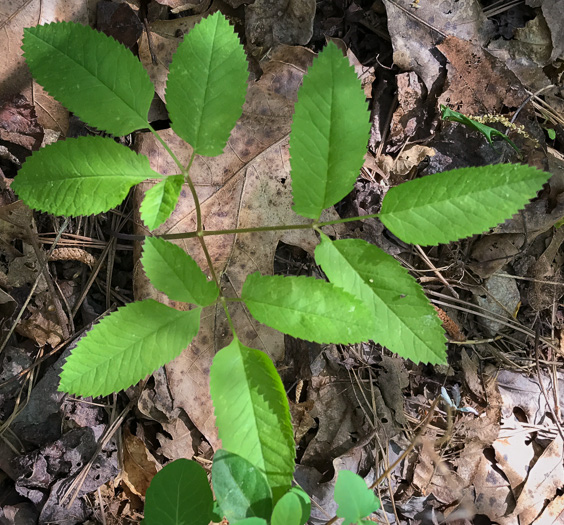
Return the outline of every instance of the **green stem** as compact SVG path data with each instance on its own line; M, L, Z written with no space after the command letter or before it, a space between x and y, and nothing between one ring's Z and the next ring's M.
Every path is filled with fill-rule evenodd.
M168 145L160 136L156 130L148 123L148 127L150 131L165 149L184 175L185 173L185 168Z
M293 230L304 229L313 229L331 225L362 220L364 219L377 218L380 214L372 214L349 218L345 218L329 221L314 223L291 225L269 226L248 228L202 231L200 236L197 231L193 232L160 235L161 238L171 240L176 239L193 238L199 236L204 237L211 236L257 232Z
M229 326L230 326L232 332L235 339L238 339L233 322L229 313L227 303L229 299L228 299L223 296L220 297L220 302L221 302L225 312Z
M216 275L208 249L203 238L202 217L201 208L199 198L193 182L189 174L192 165L195 157L195 151L193 150L187 166L183 166L167 143L160 136L153 127L149 125L150 130L159 142L165 149L176 164L180 169L184 178L184 182L188 184L191 193L194 201L196 216L196 231L192 235L181 237L174 237L170 235L163 235L162 238L183 238L198 237L208 265L211 276L220 290L220 296L221 292L220 284Z

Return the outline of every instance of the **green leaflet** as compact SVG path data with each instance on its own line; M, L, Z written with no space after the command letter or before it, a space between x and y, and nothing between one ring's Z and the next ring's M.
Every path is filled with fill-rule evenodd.
M236 454L220 449L214 454L212 469L212 479L214 492L223 515L232 523L249 517L260 517L268 519L272 511L272 493L265 476L254 465L244 458Z
M200 308L189 311L178 311L150 299L126 305L101 320L85 337L81 339L64 364L60 377L59 391L82 396L102 396L130 387L179 355L188 345L198 332L201 312Z
M511 141L507 135L501 132L496 129L476 121L462 114L452 110L446 106L442 105L440 107L441 111L441 115L443 119L456 122L461 123L483 134L490 145L493 145L493 137L499 137L509 143L517 152L519 151L515 144Z
M446 362L446 338L439 319L435 311L424 294L422 288L400 263L379 248L364 241L352 239L333 241L323 234L322 241L315 249L315 258L331 282L363 301L370 309L372 313L369 338L381 344L396 353L415 362L442 363Z
M144 525L208 525L212 518L213 496L208 481L206 472L197 462L184 459L177 459L167 465L159 472L153 478L146 494Z
M121 44L115 40L86 26L70 22L59 22L24 29L23 50L26 61L35 79L54 97L71 111L78 115L85 122L118 137L148 126L148 112L154 93L154 88L147 73L137 58Z
M512 164L500 164L476 168L463 168L427 176L406 182L389 190L384 199L380 216L381 222L398 237L408 243L423 245L432 245L454 241L472 235L481 233L498 224L519 211L530 199L534 198L540 188L552 175L529 166Z
M337 517L344 518L343 525L347 525L356 523L364 517L369 515L380 508L380 503L378 499L374 494L367 486L365 481L359 476L348 470L341 470L338 474L337 480L335 486L334 499L339 506L337 512Z
M351 191L362 166L370 130L369 114L363 91L354 69L335 44L330 42L315 60L304 79L298 94L290 137L291 173L294 202L293 210L300 215L314 219L318 219L323 209L331 207Z
M210 372L210 391L215 410L216 422L219 436L225 450L238 454L257 467L267 478L275 502L290 488L293 475L295 450L288 403L282 382L270 358L262 352L245 346L235 339L229 345L218 352L214 358Z
M182 175L175 175L167 177L146 191L143 201L140 207L141 218L147 227L151 230L155 229L167 220L176 206L182 187L184 179Z
M304 525L310 516L311 506L311 501L308 495L302 490L296 487L294 487L280 499L274 508L271 519L271 525Z
M241 115L247 87L248 71L244 50L232 27L224 16L219 11L203 20L192 29L179 46L172 60L166 88L166 100L174 131L194 148L196 155L214 156L222 154L232 129Z
M358 299L340 288L322 280L303 276L297 277L265 276L255 273L248 276L242 290L241 297L246 304L252 316L262 323L294 337L321 343L351 344L369 340L373 331L369 326L374 322L367 307Z
M196 304L200 306L208 306L216 300L220 292L215 282L209 281L196 262L177 245L155 237L149 237L145 239L142 260L142 264L146 274L153 286L164 293L172 300Z
M108 138L96 137L82 137L55 143L35 152L26 160L13 182L12 188L27 205L38 210L58 215L72 216L98 214L119 205L125 198L130 188L146 179L161 176L151 169L147 158L136 153Z

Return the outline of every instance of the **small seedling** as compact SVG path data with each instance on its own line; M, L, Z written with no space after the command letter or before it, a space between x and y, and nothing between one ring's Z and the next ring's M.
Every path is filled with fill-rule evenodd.
M472 407L460 407L461 399L460 389L459 385L455 384L452 388L452 398L448 395L447 391L443 385L441 388L441 396L448 407L456 411L463 413L471 413L479 417L479 413Z
M267 354L243 345L230 318L228 299L240 300L258 321L293 336L322 343L355 343L372 340L415 362L444 363L446 339L438 317L419 284L400 263L375 245L356 239L332 240L322 232L321 213L351 192L363 162L370 129L369 114L360 82L336 45L330 42L314 61L299 91L290 138L291 174L295 213L305 218L301 227L316 230L320 240L314 255L329 281L308 277L248 275L239 298L224 298L216 278L210 282L194 260L177 246L155 236L144 240L142 266L152 285L172 299L194 305L190 311L178 311L151 299L132 303L105 317L77 344L62 369L59 390L83 396L106 395L131 386L180 354L197 334L203 309L213 305L223 307L233 333L233 342L216 353L210 373L210 387L222 450L216 451L211 472L215 503L202 466L184 459L173 462L156 475L147 493L145 524L201 524L227 517L232 524L304 525L310 514L309 496L292 486L295 450L288 403L280 376ZM51 94L87 123L116 136L148 128L177 163L179 174L165 177L150 168L148 159L105 137L84 137L48 145L28 158L11 186L30 207L58 215L76 216L103 213L121 203L133 186L147 179L162 179L146 193L140 212L146 226L155 230L175 209L183 184L187 184L195 203L197 229L184 237L197 238L209 262L206 235L203 223L198 197L189 172L195 156L220 156L242 111L248 79L245 51L227 20L218 12L199 23L184 39L173 58L167 83L166 97L173 130L194 148L189 164L183 165L148 122L148 111L155 90L139 61L118 42L89 28L73 23L57 23L25 29L23 52L33 75ZM402 241L426 246L446 243L487 230L519 211L551 176L527 165L496 165L441 173L410 181L387 191L380 213L356 219L377 218ZM334 495L345 523L358 523L377 508L379 503L362 479L341 471ZM266 226L273 231L289 228L280 224Z

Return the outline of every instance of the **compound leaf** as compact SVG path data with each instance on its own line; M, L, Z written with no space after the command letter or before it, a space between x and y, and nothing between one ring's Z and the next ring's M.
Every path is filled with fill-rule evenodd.
M202 306L208 306L216 300L220 292L215 282L209 281L193 258L178 246L162 239L154 237L149 237L145 239L142 259L142 263L146 274L154 287L165 293L171 300L196 304Z
M229 345L218 352L214 358L210 372L210 391L215 410L217 428L224 449L239 455L257 467L266 476L275 502L290 488L293 476L295 450L289 408L283 384L270 358L264 352L248 348L235 339Z
M334 498L335 502L339 505L337 512L337 517L344 518L343 525L347 525L355 523L379 509L380 505L378 498L374 495L373 491L368 488L365 481L359 476L348 470L341 470L338 474L337 480L335 485Z
M140 207L141 218L147 227L152 231L167 220L176 206L182 187L184 179L182 175L176 175L167 177L146 191L143 201Z
M248 276L242 290L241 297L246 304L251 314L260 322L294 337L321 343L351 344L369 340L372 332L369 325L374 322L367 307L363 302L342 289L328 282L310 277L302 277L262 276L257 272Z
M330 207L347 195L352 189L362 165L370 130L369 114L361 84L348 60L334 43L330 42L314 61L303 81L298 94L290 137L291 173L295 212L309 218L318 219L323 209Z
M207 477L206 471L195 461L184 459L177 459L167 465L154 476L146 493L144 525L208 525L212 518L213 496Z
M112 38L89 27L71 22L59 22L24 29L23 48L25 59L35 79L54 97L88 124L117 136L121 136L148 126L148 111L154 95L154 88L147 73L137 58L121 44Z
M166 91L166 100L174 131L194 148L196 155L215 156L223 152L231 131L241 114L247 88L248 68L243 47L233 29L225 17L218 11L195 26L179 45L170 65Z
M515 214L534 196L551 175L529 166L512 164L497 165L474 168L464 168L430 175L403 183L389 190L384 199L380 216L381 222L398 237L408 243L423 245L432 245L449 242L486 231Z
M38 210L58 215L72 216L98 214L119 205L125 198L130 188L146 179L161 176L151 169L147 158L138 154L108 138L89 136L57 142L33 153L25 162L13 182L12 188L27 205Z
M402 356L415 362L444 363L446 359L446 340L440 319L424 294L422 288L399 262L379 248L362 240L351 239L332 241L326 236L322 234L322 242L316 247L315 258L331 282L363 301L371 311L370 338Z
M133 385L179 355L188 345L199 330L201 308L188 311L179 311L150 299L126 305L101 320L85 337L81 339L64 364L60 377L59 391L85 396L102 396L127 388Z
M246 459L236 454L220 449L214 454L212 469L212 478L214 493L224 516L231 522L250 517L260 517L268 519L272 511L272 492L265 477L261 471Z

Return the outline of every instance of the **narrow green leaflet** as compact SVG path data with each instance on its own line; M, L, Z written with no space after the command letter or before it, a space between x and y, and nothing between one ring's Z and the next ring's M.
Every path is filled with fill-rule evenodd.
M220 449L214 454L212 469L212 479L214 493L224 516L231 522L250 517L260 517L268 519L272 511L272 493L265 476L261 471L246 459L236 454Z
M64 364L60 377L59 391L82 396L102 396L128 388L176 357L184 350L199 331L201 308L188 311L179 311L150 299L126 305L101 320L85 337L81 339Z
M529 166L513 164L499 164L476 168L464 168L435 174L409 181L390 189L384 198L380 218L386 227L399 238L408 243L423 245L432 245L449 242L486 231L515 214L532 199L551 175Z
M251 517L253 518L247 518L233 523L233 525L269 525L266 523L268 522L261 518Z
M310 516L311 506L310 498L300 489L294 487L280 499L274 508L271 519L271 525L304 525Z
M489 144L493 146L493 137L499 137L507 142L517 151L519 151L515 144L511 141L507 135L501 132L496 129L476 121L462 114L452 110L446 106L442 105L440 106L442 119L453 121L463 124L483 134Z
M206 471L197 462L184 459L177 459L167 465L154 476L147 491L143 525L208 525L212 518L213 496L207 477Z
M294 202L293 210L300 215L318 220L323 209L331 207L351 191L362 166L370 130L369 114L361 84L348 60L334 43L329 42L316 59L305 77L298 94L290 137L291 173Z
M242 290L241 297L246 304L252 316L262 323L297 338L321 343L350 344L369 340L373 330L369 327L374 321L368 308L361 300L333 284L311 277L261 276L258 272L248 276Z
M241 115L246 93L248 76L248 68L243 47L229 22L218 10L216 13L203 20L192 29L179 46L170 65L166 91L166 100L174 131L194 148L196 155L215 156L223 152L232 129Z
M338 474L337 480L335 485L334 500L339 506L337 512L338 518L344 518L343 525L348 525L356 523L380 508L380 503L378 499L374 494L367 486L365 481L359 476L350 471L345 470L341 470Z
M215 282L209 281L196 262L178 246L172 243L156 237L147 237L144 243L143 255L141 261L147 276L153 286L167 295L172 300L196 304L202 306L208 306L216 300L220 292Z
M27 205L38 210L58 215L71 216L99 214L119 205L125 198L131 187L149 178L161 177L151 169L147 158L138 154L108 138L96 137L81 137L55 143L35 152L26 160L13 182L12 188Z
M210 391L215 410L217 429L225 450L238 454L260 469L267 479L275 502L290 488L293 475L295 450L289 408L283 384L271 360L265 353L243 345L235 338L229 345L218 352L214 358L210 372Z
M155 229L167 220L176 206L179 196L181 192L184 179L182 175L176 175L167 177L152 187L146 192L140 208L141 217L146 226L151 230Z
M121 44L112 38L89 27L71 22L58 22L24 29L23 48L25 59L35 79L54 97L68 109L79 116L85 122L118 137L148 126L148 111L154 95L154 88L147 73L137 58Z
M323 234L322 241L315 249L315 258L331 282L363 301L372 312L369 338L379 343L402 356L415 362L442 363L446 362L446 338L438 316L417 282L399 262L379 248L364 241L352 239L333 241Z

